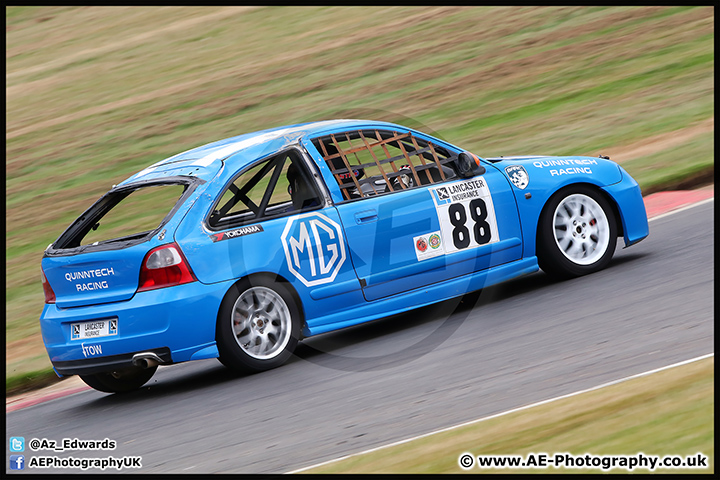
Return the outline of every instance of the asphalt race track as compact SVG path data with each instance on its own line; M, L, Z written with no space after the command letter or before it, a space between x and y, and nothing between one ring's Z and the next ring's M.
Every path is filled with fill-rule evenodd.
M541 272L453 301L308 340L297 350L297 357L279 369L252 376L235 377L214 359L161 368L143 390L125 395L109 395L89 390L6 414L8 436L44 439L116 440L118 446L112 451L23 452L28 462L34 456L89 458L142 456L142 469L125 473L281 473L583 389L713 352L714 234L713 201L651 221L649 238L625 250L621 240L610 268L593 275L554 284ZM74 469L31 470L35 472L76 473Z

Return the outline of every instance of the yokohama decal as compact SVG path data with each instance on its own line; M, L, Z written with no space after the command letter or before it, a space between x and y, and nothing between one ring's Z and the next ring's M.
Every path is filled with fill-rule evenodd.
M264 231L261 225L254 225L245 227L233 230L215 234L213 234L210 236L214 243L216 242L224 240L243 236Z

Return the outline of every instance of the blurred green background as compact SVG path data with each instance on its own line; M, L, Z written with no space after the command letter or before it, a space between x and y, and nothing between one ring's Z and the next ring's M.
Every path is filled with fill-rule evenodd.
M192 147L231 136L280 125L333 118L368 118L406 124L432 133L484 156L523 154L609 154L638 180L645 193L712 182L714 169L714 8L708 7L6 7L6 375L8 388L29 377L38 378L51 367L40 338L38 319L44 303L39 271L42 253L77 216L108 189L148 165Z

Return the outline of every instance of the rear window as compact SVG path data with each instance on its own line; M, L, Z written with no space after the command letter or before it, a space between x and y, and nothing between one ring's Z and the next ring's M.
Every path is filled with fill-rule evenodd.
M163 185L142 188L131 192L97 221L81 241L81 245L88 245L111 240L137 236L146 234L158 228L165 217L177 202L185 190L185 185Z
M120 190L106 194L72 224L58 239L52 249L70 249L98 245L111 245L115 242L125 242L143 238L158 228L169 215L188 188L188 183L164 183Z

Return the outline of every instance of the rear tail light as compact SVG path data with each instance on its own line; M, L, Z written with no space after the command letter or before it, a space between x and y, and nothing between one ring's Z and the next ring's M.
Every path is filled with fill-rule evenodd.
M168 287L192 282L197 280L189 266L182 252L177 244L173 243L155 248L146 255L142 263L138 291L144 291Z
M56 304L56 297L54 292L52 288L46 278L41 268L41 273L42 283L45 299L45 304Z

